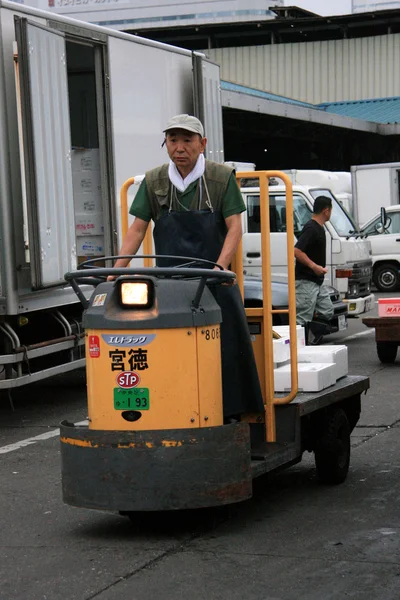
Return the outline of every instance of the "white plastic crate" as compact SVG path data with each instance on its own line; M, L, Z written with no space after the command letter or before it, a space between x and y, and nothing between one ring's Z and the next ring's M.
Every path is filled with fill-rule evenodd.
M332 363L298 363L298 385L299 391L310 392L317 392L327 388L336 383L335 372L335 365ZM274 387L276 392L285 392L291 390L291 364L287 364L274 369Z
M282 337L278 339L273 339L273 351L274 357L273 362L276 364L284 363L290 359L290 341L288 337Z
M300 325L296 325L297 345L298 349L305 346L305 332L304 327ZM288 324L283 326L273 326L273 330L277 333L282 337L290 337L290 333Z
M346 376L348 373L348 350L346 345L330 345L328 346L306 346L298 350L298 363L334 363L335 367L335 373L336 381L342 377Z

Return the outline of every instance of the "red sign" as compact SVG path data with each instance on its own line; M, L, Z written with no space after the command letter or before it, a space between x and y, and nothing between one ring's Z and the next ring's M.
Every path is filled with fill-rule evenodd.
M89 338L89 354L91 358L96 358L100 357L100 344L99 337L94 335L90 335Z
M118 386L122 388L129 389L135 387L139 384L140 380L139 376L136 372L132 371L123 371L117 375L116 379Z

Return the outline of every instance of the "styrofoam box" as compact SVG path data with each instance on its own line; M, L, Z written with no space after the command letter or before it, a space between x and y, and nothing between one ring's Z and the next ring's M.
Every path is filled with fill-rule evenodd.
M84 213L101 213L103 209L101 191L100 162L98 149L89 149L77 148L72 150L71 155L74 204L75 211L78 215Z
M335 371L335 365L332 363L298 363L298 385L299 391L310 392L317 392L336 384ZM287 364L274 369L274 388L276 392L284 392L291 389L291 364Z
M77 256L100 256L104 254L104 236L87 236L83 237L77 237Z
M98 170L76 171L72 173L72 177L73 189L74 194L82 194L87 193L100 194L101 190L101 186L100 171Z
M300 325L297 325L296 328L297 341L297 345L298 349L305 346L305 334L304 327ZM290 333L288 324L283 326L273 326L273 330L277 333L282 337L290 337Z
M378 298L378 315L381 317L400 317L400 298Z
M329 346L306 346L298 350L298 363L334 363L335 367L335 375L336 381L342 377L346 376L348 373L348 350L346 345L331 345Z
M74 194L74 206L76 214L89 213L87 214L102 213L102 202L101 195L97 193L97 194L88 193L78 194Z
M282 363L287 361L290 357L290 341L288 337L282 337L279 339L273 339L273 357L274 355L273 362L276 364Z
M81 148L74 148L71 152L71 161L72 171L74 172L79 171L77 172L83 171L100 170L100 156L98 148L91 149Z
M104 234L103 213L92 212L92 213L75 214L75 227L77 236L96 236Z

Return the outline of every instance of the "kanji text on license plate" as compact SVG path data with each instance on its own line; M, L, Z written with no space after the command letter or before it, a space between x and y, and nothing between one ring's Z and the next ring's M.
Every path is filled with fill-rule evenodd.
M114 388L114 409L119 410L149 410L150 406L149 389L137 387L132 389Z

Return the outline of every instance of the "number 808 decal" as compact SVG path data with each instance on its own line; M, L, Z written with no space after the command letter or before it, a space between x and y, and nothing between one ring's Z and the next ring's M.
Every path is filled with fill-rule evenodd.
M205 336L206 341L218 339L220 338L220 329L219 327L215 327L213 328L209 328L202 331L202 332Z

